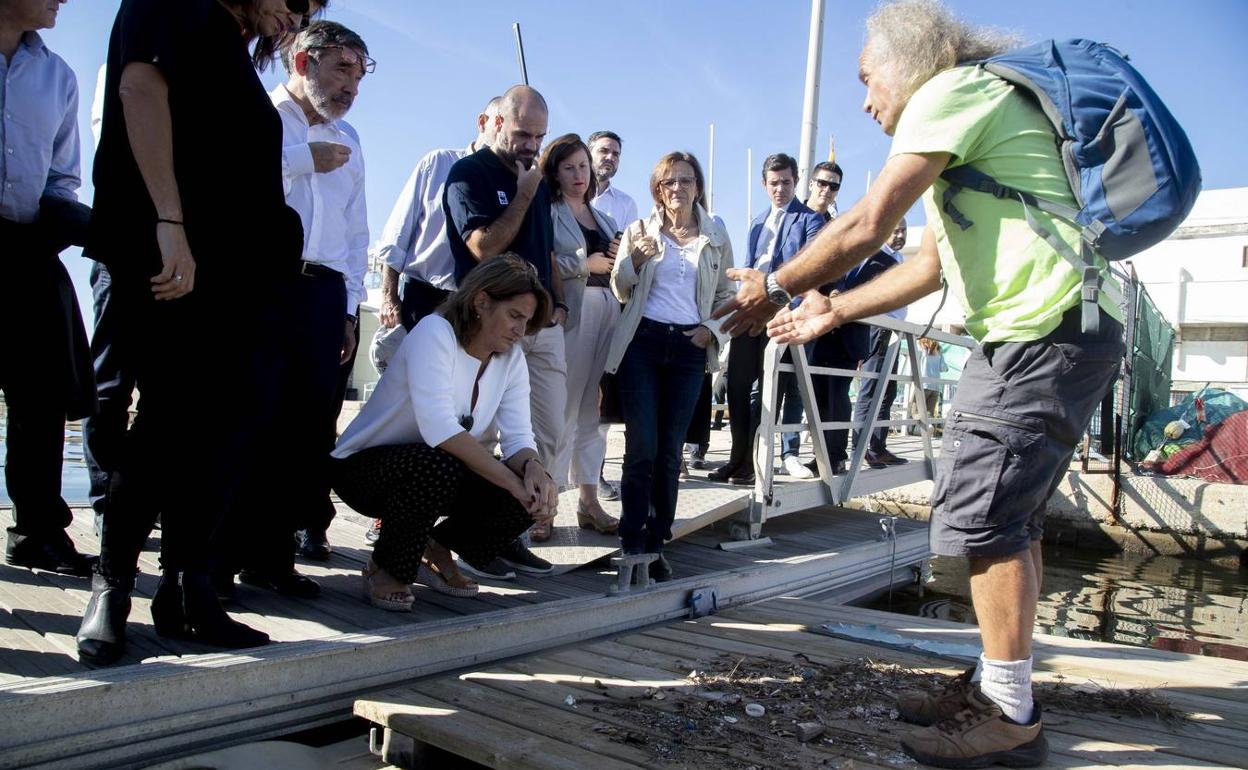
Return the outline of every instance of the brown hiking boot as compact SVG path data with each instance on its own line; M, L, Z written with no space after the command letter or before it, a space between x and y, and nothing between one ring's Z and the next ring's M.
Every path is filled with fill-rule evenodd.
M915 731L901 741L901 747L907 754L923 764L947 768L982 768L996 763L1012 767L1031 767L1041 765L1047 757L1047 743L1042 727L1039 703L1035 704L1031 723L1021 725L1006 718L999 707L982 694L978 685L974 684L965 690L966 706L952 717Z
M897 697L897 704L900 720L920 726L927 726L943 719L951 718L966 706L966 697L965 692L972 684L971 679L975 670L973 666L954 679L941 691L935 694L923 691L904 693Z

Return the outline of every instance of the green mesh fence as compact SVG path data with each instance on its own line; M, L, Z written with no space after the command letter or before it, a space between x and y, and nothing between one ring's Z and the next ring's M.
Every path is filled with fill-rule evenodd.
M1136 435L1145 420L1155 412L1170 406L1171 375L1175 333L1140 282L1134 282L1133 307L1128 309L1134 320L1130 354L1132 363L1129 392L1125 410L1124 425L1127 439L1124 449L1129 460L1142 460L1133 449Z

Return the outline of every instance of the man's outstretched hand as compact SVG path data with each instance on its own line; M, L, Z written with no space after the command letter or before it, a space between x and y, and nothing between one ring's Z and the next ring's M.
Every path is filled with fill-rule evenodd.
M720 319L729 316L721 328L725 333L737 336L747 333L754 337L763 332L769 319L780 309L768 298L764 281L766 276L758 270L746 268L736 268L728 270L727 275L730 279L740 282L740 288L735 297L722 305L712 313L712 319Z
M767 326L767 334L779 343L803 344L826 334L839 326L840 322L835 312L833 299L816 291L812 291L803 295L802 303L795 309L784 309L773 317Z

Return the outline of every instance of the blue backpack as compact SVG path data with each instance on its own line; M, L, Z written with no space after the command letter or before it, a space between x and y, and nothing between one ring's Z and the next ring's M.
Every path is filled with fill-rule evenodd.
M1096 305L1103 277L1093 262L1093 252L1111 262L1129 257L1167 238L1188 215L1201 188L1200 169L1186 134L1154 91L1120 53L1105 44L1076 39L1064 41L1047 41L999 55L974 64L1020 88L1036 101L1056 131L1058 147L1078 208L1074 209L998 183L995 179L969 166L947 169L941 176L951 184L943 199L944 212L963 230L972 225L951 202L962 188L1020 200L1031 228L1080 271L1083 279L1082 325L1084 332L1095 332L1099 315ZM1035 207L1075 224L1082 232L1082 254L1077 256L1067 244L1048 231L1032 216Z

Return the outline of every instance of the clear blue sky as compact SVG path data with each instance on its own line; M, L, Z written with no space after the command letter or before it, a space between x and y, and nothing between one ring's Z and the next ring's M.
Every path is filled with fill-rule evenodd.
M431 148L465 146L473 135L472 121L485 101L519 80L510 23L522 23L530 81L546 95L551 107L550 136L608 128L624 137L623 164L615 182L648 209L646 181L654 160L667 151L687 148L707 164L709 123L716 125L714 180L715 209L728 223L735 247L743 241L747 222L746 185L754 185L754 209L765 206L757 169L746 170L746 148L753 148L756 167L769 152L798 152L810 10L805 0L589 3L530 2L426 2L422 0L333 0L326 17L355 29L367 42L379 68L365 80L349 120L361 134L367 167L370 225L375 239L415 161ZM1081 36L1109 42L1128 54L1187 129L1202 165L1206 189L1248 185L1248 158L1242 138L1248 125L1248 62L1243 54L1248 8L1245 0L1048 0L1041 2L946 0L963 18L1016 30L1027 40ZM827 0L817 156L826 159L830 133L836 137L837 159L847 172L839 203L843 211L863 194L868 171L876 172L888 153L889 140L861 110L864 90L857 80L856 60L873 0ZM89 107L97 70L104 60L117 0L73 0L62 8L57 29L44 32L46 42L76 70L82 92L80 121L84 144L82 200L91 200ZM85 263L67 252L65 257L90 317ZM228 103L220 106L222 133L233 130ZM264 80L272 87L278 76L270 70Z

